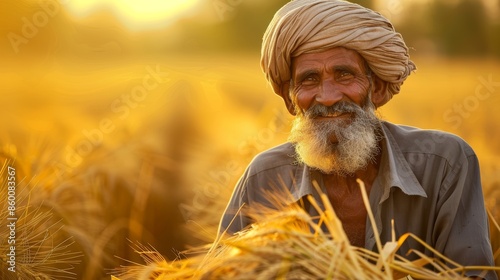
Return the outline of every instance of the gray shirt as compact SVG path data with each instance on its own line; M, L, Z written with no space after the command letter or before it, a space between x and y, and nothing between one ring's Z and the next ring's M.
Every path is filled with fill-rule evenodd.
M494 265L489 235L489 227L483 199L478 161L473 149L460 138L454 135L434 130L425 130L382 122L383 139L381 163L378 174L372 186L369 198L382 244L391 240L391 220L394 219L396 239L409 231L449 258L463 265ZM236 215L241 206L250 207L256 203L272 207L274 203L268 199L268 192L284 187L291 193L292 197L284 197L284 204L297 202L307 195L319 196L311 182L316 180L324 193L325 189L320 172L297 163L293 144L286 143L261 153L255 157L238 182L220 223L220 231L237 232L253 222L244 214L244 210ZM432 253L419 243L410 238L401 247L397 253L411 259L418 257L414 254L406 255L409 249L415 249L433 258ZM365 237L365 247L370 250L376 250L373 228L367 219ZM495 272L490 272L485 279L497 279ZM470 272L466 275L477 275L477 272Z

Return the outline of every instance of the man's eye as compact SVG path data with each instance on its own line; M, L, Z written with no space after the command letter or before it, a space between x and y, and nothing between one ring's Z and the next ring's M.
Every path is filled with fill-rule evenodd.
M354 75L350 72L346 71L342 71L337 75L337 79L336 80L340 82L344 82L352 80L354 77Z
M312 85L316 84L318 79L314 76L310 75L312 76L309 76L305 77L302 81L302 85Z

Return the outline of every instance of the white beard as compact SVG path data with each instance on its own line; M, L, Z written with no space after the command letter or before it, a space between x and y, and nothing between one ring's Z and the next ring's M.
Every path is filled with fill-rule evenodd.
M380 121L375 114L375 109L368 96L364 109L353 103L349 102L340 102L330 107L319 105L314 106L304 113L299 114L294 120L292 129L289 137L289 141L294 143L298 161L309 166L317 169L326 174L351 175L357 171L366 167L369 163L374 161L379 152L378 143L380 139L378 132ZM324 116L336 112L349 112L353 114L355 118L348 120L318 120L313 117L318 116ZM338 142L333 143L331 140L334 135Z

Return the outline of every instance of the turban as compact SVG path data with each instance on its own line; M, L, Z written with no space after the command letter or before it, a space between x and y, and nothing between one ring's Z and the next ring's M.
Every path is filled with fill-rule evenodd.
M282 92L282 86L286 83L290 83L292 59L302 54L320 52L336 47L342 47L356 51L365 59L373 73L387 84L385 98L378 104L374 104L378 107L388 102L394 94L398 93L404 81L416 67L409 57L408 50L401 35L395 31L391 23L379 13L350 2L337 0L294 0L282 7L275 15L264 34L261 53L261 66L275 93L281 96L289 104L290 98L288 93ZM288 107L289 111L294 115L293 108Z

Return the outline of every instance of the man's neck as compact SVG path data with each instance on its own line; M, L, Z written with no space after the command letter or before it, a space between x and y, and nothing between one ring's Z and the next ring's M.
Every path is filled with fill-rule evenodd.
M335 174L323 174L323 182L329 199L337 215L341 221L345 231L352 245L360 247L364 247L365 241L365 227L367 212L362 198L361 191L356 179L360 179L364 182L368 195L377 176L381 158L380 152L374 161L369 163L365 169L360 170L349 176L342 176Z

